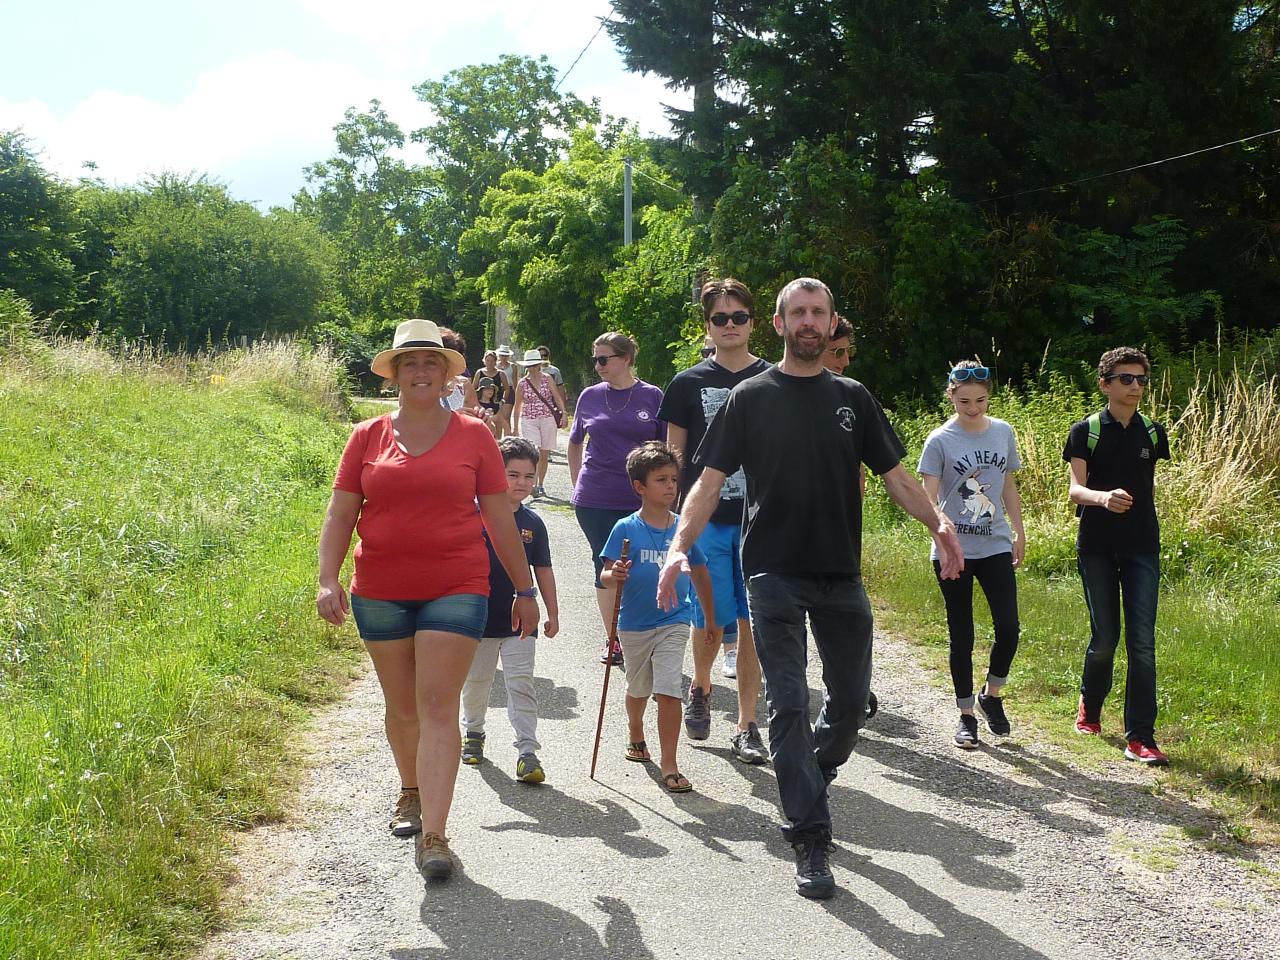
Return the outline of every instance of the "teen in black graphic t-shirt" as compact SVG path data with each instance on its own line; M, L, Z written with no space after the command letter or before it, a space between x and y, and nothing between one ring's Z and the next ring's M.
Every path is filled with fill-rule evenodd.
M749 353L749 338L754 325L753 300L748 289L738 280L727 278L707 281L700 294L707 340L714 353L691 369L678 373L666 390L658 417L668 424L668 442L684 456L681 490L687 495L701 471L691 460L710 424L734 387L770 368L770 363ZM749 764L765 764L768 756L756 722L756 707L761 685L761 672L753 647L745 585L741 565L741 533L745 495L745 476L739 471L724 479L719 502L697 544L706 556L715 595L715 608L724 636L724 677L736 679L739 711L737 729L730 741L733 756ZM689 738L703 741L711 735L711 671L718 650L705 644L700 610L695 609L692 642L694 668L684 720Z

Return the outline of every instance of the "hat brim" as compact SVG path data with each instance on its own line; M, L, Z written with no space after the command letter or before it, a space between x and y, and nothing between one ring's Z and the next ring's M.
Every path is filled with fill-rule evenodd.
M430 346L412 346L410 347L395 348L382 351L375 356L370 366L373 373L389 380L394 379L393 359L400 354L421 351L437 353L446 360L449 376L454 377L463 374L466 368L465 358L458 352L449 348Z
M517 365L529 367L543 365L547 364L549 361L542 359L535 360L520 360L514 361Z

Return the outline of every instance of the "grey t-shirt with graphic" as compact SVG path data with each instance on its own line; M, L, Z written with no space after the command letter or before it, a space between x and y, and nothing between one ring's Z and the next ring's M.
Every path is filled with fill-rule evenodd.
M929 435L922 450L918 473L939 478L939 504L954 524L966 559L979 559L1012 551L1012 532L1005 513L1003 491L1007 473L1021 468L1014 431L1007 422L989 416L987 429L979 432L967 432L953 417ZM938 559L936 544L931 550L931 559Z

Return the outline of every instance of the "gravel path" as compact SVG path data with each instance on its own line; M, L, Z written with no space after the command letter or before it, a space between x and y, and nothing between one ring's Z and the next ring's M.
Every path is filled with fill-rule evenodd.
M780 815L772 767L747 767L732 759L727 745L736 711L731 682L715 674L713 738L698 745L681 740L681 765L697 792L675 797L662 791L655 772L621 758L626 731L619 683L612 684L597 783L587 778L603 668L595 660L601 634L591 584L590 555L568 507L544 503L560 584L562 633L539 647L540 738L549 782L534 787L513 781L501 676L495 685L489 723L490 762L460 771L449 833L463 870L447 884L425 888L413 867L413 842L391 838L384 827L397 782L381 729L382 699L371 671L354 683L346 700L317 714L308 735L311 769L288 820L237 837L236 924L210 940L202 960L491 958L866 957L1020 960L1104 958L1274 960L1280 956L1280 887L1236 859L1187 841L1183 827L1213 829L1207 811L1151 792L1153 773L1119 762L1100 774L1080 772L1025 734L964 754L949 744L954 710L946 691L924 680L914 651L889 638L878 639L876 682L882 709L830 792L838 849L832 861L840 891L830 902L808 902L793 893L791 851L775 829ZM548 480L551 495L567 498L567 472L560 459ZM1258 865L1274 871L1278 860L1271 852ZM811 666L813 696L820 690L820 673Z

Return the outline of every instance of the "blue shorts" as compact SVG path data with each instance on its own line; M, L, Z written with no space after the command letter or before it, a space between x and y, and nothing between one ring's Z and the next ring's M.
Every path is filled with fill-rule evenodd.
M708 571L712 582L717 623L725 630L725 643L737 638L737 620L749 618L747 596L741 566L741 527L736 524L708 523L696 544L706 554ZM700 603L693 602L693 626L700 629L705 626Z
M351 594L351 607L361 638L366 641L382 641L413 637L418 631L437 631L461 635L480 640L486 623L488 611L488 597L478 594L462 594L448 595L432 600L410 601L392 601L367 598Z

